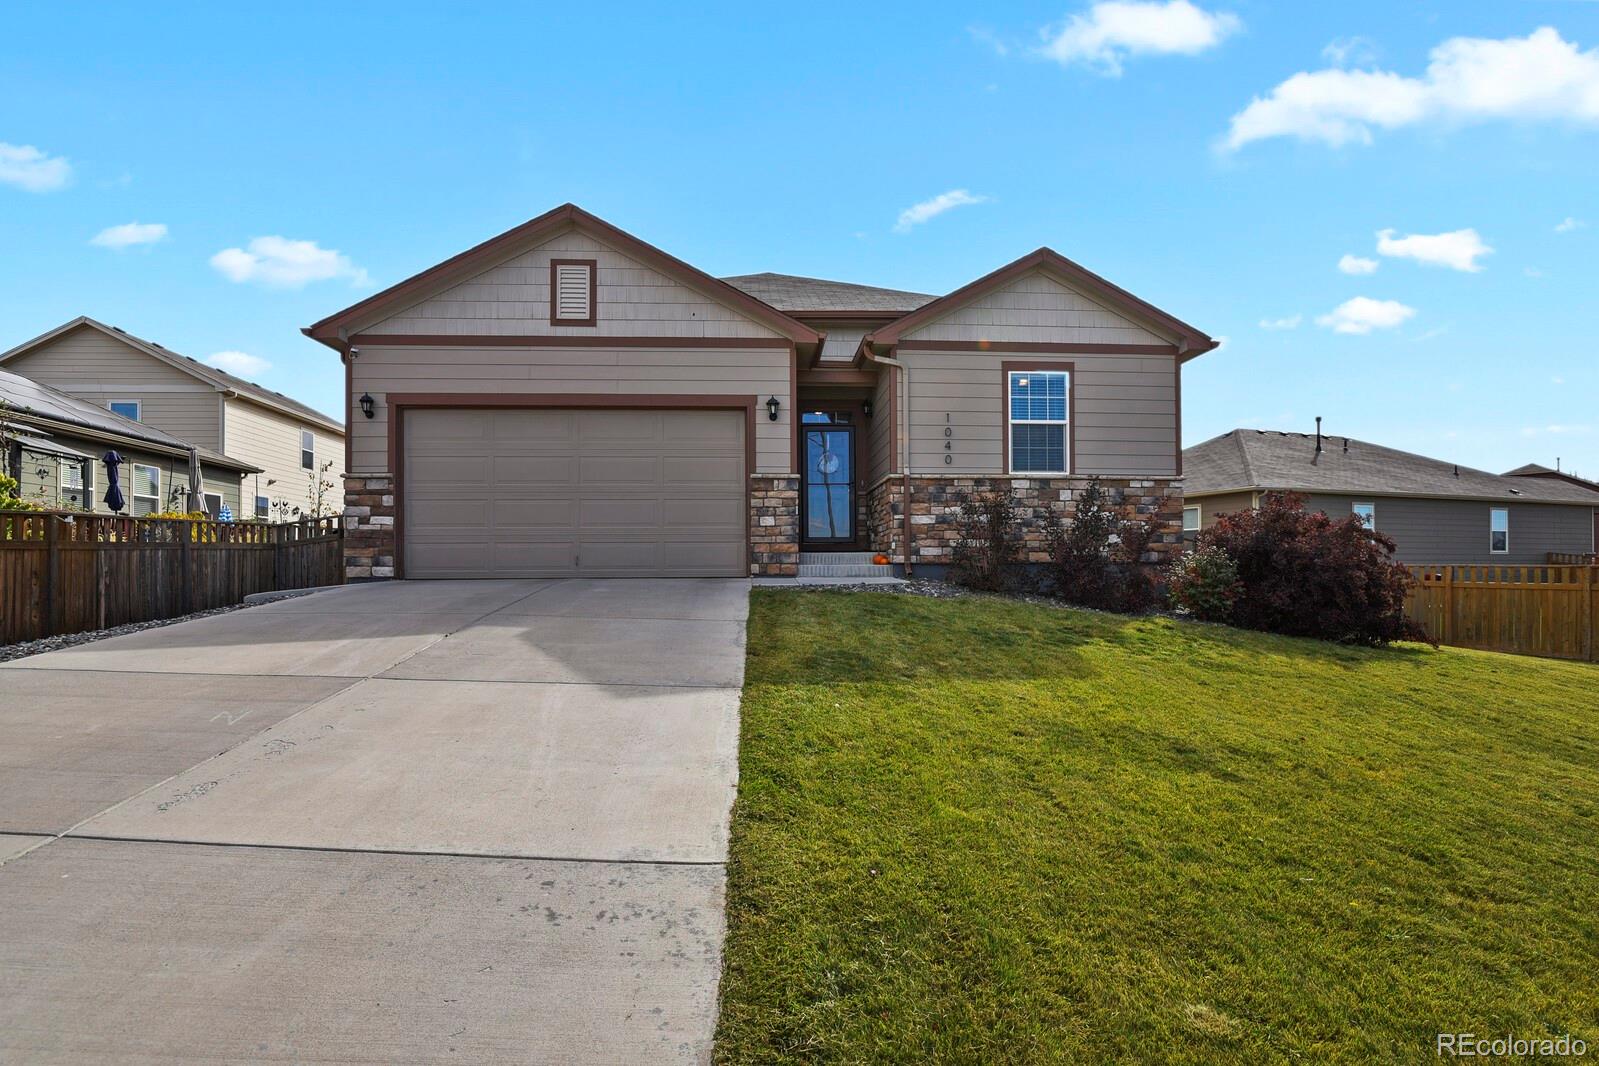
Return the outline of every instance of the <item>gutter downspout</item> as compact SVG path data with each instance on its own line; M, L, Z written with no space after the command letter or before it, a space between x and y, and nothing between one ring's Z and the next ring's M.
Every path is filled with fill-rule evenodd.
M896 358L877 354L872 350L871 337L863 340L862 351L868 360L886 365L892 368L897 378L903 378L904 390L904 408L899 422L903 429L904 441L904 455L902 466L904 566L905 576L912 577L911 466L911 427L910 380L907 366ZM895 401L898 402L897 386L900 382L896 381L890 384L895 390Z

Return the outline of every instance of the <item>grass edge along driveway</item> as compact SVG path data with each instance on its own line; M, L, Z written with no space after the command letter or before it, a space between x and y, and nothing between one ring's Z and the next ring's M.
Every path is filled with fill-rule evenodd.
M1409 645L1376 652L1159 619L1137 620L995 599L758 590L753 595L728 893L728 936L716 1052L718 1062L1087 1062L1434 1061L1438 1031L1535 1037L1572 1032L1599 1046L1599 668L1586 665Z

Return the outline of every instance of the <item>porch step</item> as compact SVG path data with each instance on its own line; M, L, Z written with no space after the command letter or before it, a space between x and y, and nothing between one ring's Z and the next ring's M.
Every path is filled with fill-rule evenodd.
M802 552L797 574L801 578L878 578L894 576L894 566L886 564L880 565L872 563L873 552Z

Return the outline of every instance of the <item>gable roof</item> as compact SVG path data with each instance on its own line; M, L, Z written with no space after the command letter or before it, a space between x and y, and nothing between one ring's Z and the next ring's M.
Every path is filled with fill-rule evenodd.
M99 434L127 439L162 451L186 454L192 446L204 462L240 471L260 472L260 468L198 446L142 423L125 418L99 406L15 373L0 369L0 401L7 405L11 414L29 422L40 421L56 426L76 428Z
M137 350L204 382L221 391L235 393L248 400L315 423L342 436L345 432L344 425L331 417L292 398L168 349L158 343L142 339L118 327L108 325L86 316L80 316L48 332L25 342L0 355L0 366L80 327L94 329Z
M1043 247L940 298L925 304L874 332L868 339L872 343L886 346L898 343L905 334L936 320L977 298L1036 271L1053 274L1075 289L1117 311L1174 337L1179 356L1185 360L1214 349L1219 343L1197 329L1159 309L1047 247Z
M1574 474L1534 463L1530 463L1506 472L1505 477L1526 477L1554 479L1584 488L1594 492L1599 492L1599 482L1580 477Z
M502 233L303 329L302 333L343 353L353 332L384 312L395 313L571 228L583 230L622 253L645 264L713 300L729 306L799 345L815 345L821 338L816 331L757 298L641 240L569 202Z
M787 313L820 317L828 313L879 312L886 316L900 316L937 299L935 295L808 277L766 272L723 278L727 283L766 303Z
M1183 451L1184 495L1197 496L1227 492L1282 490L1378 496L1402 496L1595 505L1594 492L1555 481L1503 476L1351 438L1322 436L1323 451L1317 456L1314 434L1264 430L1236 429Z

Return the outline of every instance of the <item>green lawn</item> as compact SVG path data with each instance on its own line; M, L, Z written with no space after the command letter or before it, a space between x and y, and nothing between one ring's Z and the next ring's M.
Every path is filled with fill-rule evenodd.
M716 1052L718 1062L1431 1062L1439 1030L1534 1037L1571 1031L1599 1047L1599 668L1414 645L1374 652L1157 619L1134 620L991 599L937 600L906 595L757 590L753 596L729 882L727 958Z

